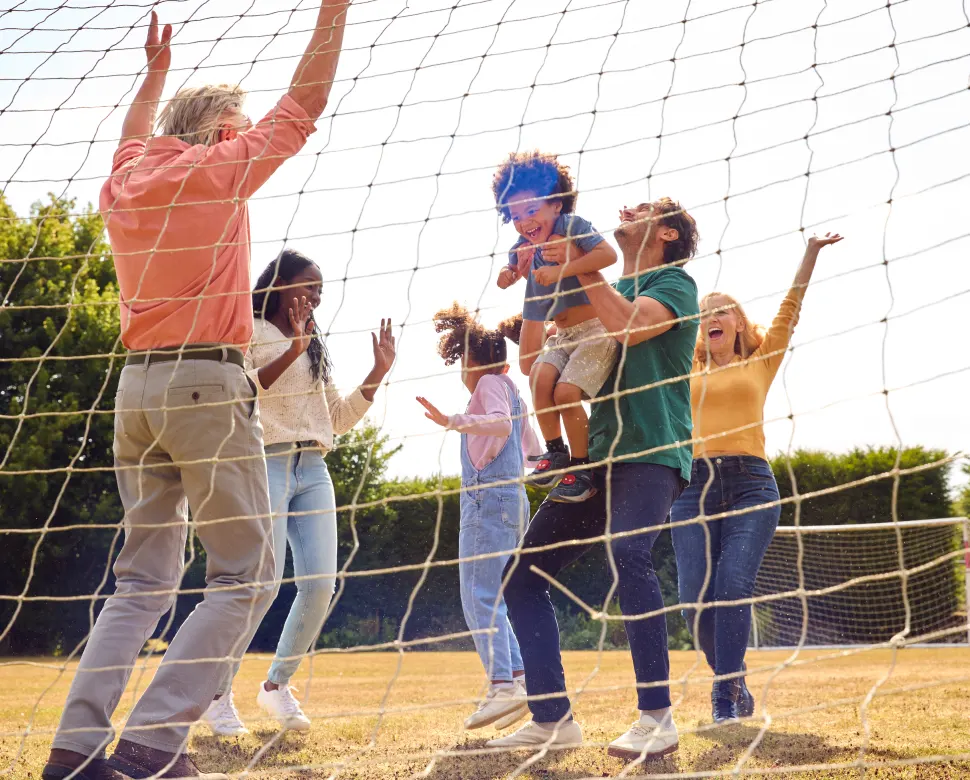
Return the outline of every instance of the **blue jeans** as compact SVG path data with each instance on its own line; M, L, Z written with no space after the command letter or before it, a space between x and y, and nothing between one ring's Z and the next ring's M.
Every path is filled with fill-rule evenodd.
M612 466L610 491L606 490L606 468L593 470L599 493L583 503L571 504L545 501L535 515L523 539L521 557L508 562L509 576L505 591L510 617L520 642L525 666L527 692L531 696L560 693L564 695L528 702L536 723L558 722L570 713L561 658L558 627L547 580L529 569L533 566L553 577L589 549L593 542L530 551L557 543L598 537L606 533L641 532L611 540L611 550L616 566L619 601L623 614L636 616L659 611L648 619L638 618L625 622L636 678L639 710L652 710L670 706L666 621L660 584L652 562L651 549L666 522L671 505L681 490L682 480L678 472L666 466L642 463L617 463ZM602 575L612 581L610 569Z
M318 450L297 450L291 442L270 445L265 447L269 492L269 502L272 514L276 588L273 597L275 601L284 572L287 541L292 555L297 592L279 639L275 657L267 676L268 681L281 685L287 684L316 640L323 626L335 589L337 565L337 539L336 502L333 485L324 457ZM228 693L239 666L238 661L216 690L219 695ZM256 624L242 647L247 648L258 628Z
M701 458L693 462L691 483L672 507L671 520L675 523L737 510L743 513L715 520L702 520L671 528L678 572L679 598L684 603L739 600L751 598L759 569L780 517L780 505L762 506L779 500L778 489L769 464L762 459L750 456L724 456L711 459L711 467ZM751 625L751 605L743 604L699 609L685 608L683 612L689 629L717 676L742 671ZM708 489L702 505L700 500L706 485Z
M512 551L517 548L521 533L528 521L529 506L524 487L515 484L466 490L461 495L461 508L459 538L459 556L463 559L483 554L505 551L504 555L459 563L460 594L464 616L469 629L476 632L473 636L476 648L490 680L511 681L513 672L522 671L523 665L518 642L509 622L505 602L501 595L503 571ZM485 633L490 628L495 632Z
M297 594L291 607L278 643L276 654L267 677L269 682L285 685L292 677L320 634L335 590L337 563L337 537L336 504L333 485L324 457L318 450L292 450L292 443L266 446L266 457L271 507L274 515L274 538L278 579L282 580L287 540L292 557Z

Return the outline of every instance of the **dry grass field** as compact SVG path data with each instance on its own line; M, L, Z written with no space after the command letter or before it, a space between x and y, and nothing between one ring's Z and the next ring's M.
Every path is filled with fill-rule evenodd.
M558 780L609 777L681 776L694 777L759 775L789 778L970 778L970 651L963 649L912 649L899 652L894 670L861 716L862 701L890 669L891 653L883 650L844 654L837 651L769 652L749 653L749 684L759 702L758 716L744 724L713 729L709 724L709 683L693 652L672 654L672 677L689 680L674 687L681 749L668 760L630 767L606 755L604 745L627 728L635 716L630 657L626 652L565 654L569 686L587 689L573 701L577 719L583 725L587 742L583 748L536 757L527 753L489 755L481 749L493 731L463 733L461 721L472 710L483 679L477 657L470 653L326 654L304 664L295 682L314 725L307 735L279 734L272 723L259 719L254 696L268 664L267 656L248 656L235 685L236 702L253 733L240 739L217 740L202 726L194 732L191 746L202 768L268 780L336 777L361 780L422 777L444 780L511 778ZM0 773L13 778L37 778L74 669L47 659L4 662L0 668ZM121 718L149 679L155 660L142 673L136 672L117 714ZM769 682L779 663L794 660Z

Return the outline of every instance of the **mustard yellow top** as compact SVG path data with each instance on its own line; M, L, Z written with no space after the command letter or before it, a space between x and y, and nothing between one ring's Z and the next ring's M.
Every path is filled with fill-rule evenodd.
M794 328L797 323L805 288L793 288L785 298L760 347L745 361L738 355L727 366L718 366L711 360L710 365L694 360L691 381L691 396L694 445L693 458L700 458L709 453L727 453L748 455L766 459L763 414L767 393L782 363Z

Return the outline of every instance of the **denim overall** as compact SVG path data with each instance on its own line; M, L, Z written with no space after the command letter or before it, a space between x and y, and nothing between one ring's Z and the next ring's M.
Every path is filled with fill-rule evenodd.
M512 430L499 454L481 470L476 469L468 453L468 434L461 436L462 490L460 504L459 555L463 559L489 553L503 552L507 554L459 563L459 572L461 601L466 622L473 635L475 645L490 680L512 681L512 672L523 670L519 646L508 619L504 600L501 595L503 568L520 541L529 519L529 505L522 479L524 472L522 449L522 406L518 394L508 390L511 402ZM493 487L489 484L506 480L521 480Z

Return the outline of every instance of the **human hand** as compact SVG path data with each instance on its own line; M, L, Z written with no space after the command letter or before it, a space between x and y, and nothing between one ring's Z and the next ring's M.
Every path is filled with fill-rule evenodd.
M145 47L149 73L166 73L171 65L171 50L170 45L173 29L171 24L166 24L159 39L157 12L152 10L148 36Z
M826 233L825 236L820 238L814 235L809 238L807 244L807 249L817 252L823 247L839 242L844 239L839 233Z
M382 378L389 372L396 356L396 341L392 333L392 327L391 318L382 319L379 334L372 334L374 362L373 374L378 375Z
M534 270L533 275L537 283L543 286L554 286L561 278L563 268L559 265L553 266L542 266Z
M288 314L290 325L293 331L293 335L289 349L298 356L306 352L314 336L314 324L310 319L312 315L313 308L304 295L299 300L294 297L291 306L288 310Z
M506 289L518 281L519 276L516 270L506 265L500 272L497 280L497 284L500 289Z
M547 243L543 246L542 255L543 259L547 261L563 265L570 261L574 261L582 257L584 253L576 246L572 240L567 240L564 236L553 234L549 238Z
M418 396L416 400L426 409L425 416L440 426L444 427L448 427L450 419L439 410L424 397Z

